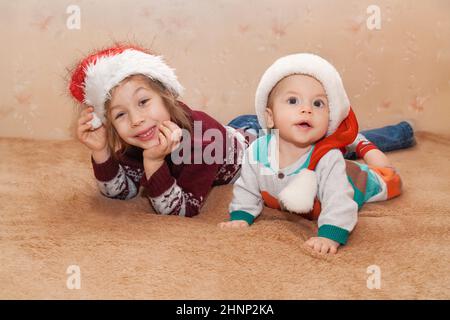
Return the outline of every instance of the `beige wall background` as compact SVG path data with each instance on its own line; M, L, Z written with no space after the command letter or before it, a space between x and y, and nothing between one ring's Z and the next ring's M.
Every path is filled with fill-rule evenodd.
M450 136L450 0L425 1L345 0L328 1L284 0L210 0L135 0L125 1L81 0L77 1L51 0L26 0L12 1L0 0L0 35L3 42L0 52L0 136L45 139L71 139L75 106L67 92L67 68L72 68L81 57L95 49L110 45L115 41L131 41L147 47L164 56L167 62L177 70L178 77L186 89L182 99L193 108L203 110L224 123L241 114L252 113L255 89L262 73L277 57L296 52L312 52L323 56L332 62L341 73L349 96L362 128L376 127L407 119L416 120L417 129ZM65 11L71 4L80 7L80 29L70 29L65 25L70 14ZM372 14L366 11L370 5L379 6L381 15L381 29L370 30L366 23Z

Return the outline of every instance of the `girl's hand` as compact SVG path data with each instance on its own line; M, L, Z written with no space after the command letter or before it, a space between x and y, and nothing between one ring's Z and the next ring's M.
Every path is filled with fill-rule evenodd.
M241 228L249 227L249 225L247 221L243 220L234 220L232 221L222 222L217 225L222 229L226 229Z
M93 107L87 107L82 111L78 120L77 135L78 140L88 147L92 152L104 152L108 149L107 145L106 130L103 125L95 130L92 130L92 125L88 122L93 119Z
M165 121L157 128L159 129L158 136L159 140L159 144L144 150L143 153L144 160L160 162L164 160L165 156L169 154L179 146L182 135L182 132L179 126L174 123L170 121Z
M315 251L322 254L328 254L326 253L336 254L337 250L340 245L339 243L330 239L322 237L311 237L310 239L305 242L305 245L311 248Z

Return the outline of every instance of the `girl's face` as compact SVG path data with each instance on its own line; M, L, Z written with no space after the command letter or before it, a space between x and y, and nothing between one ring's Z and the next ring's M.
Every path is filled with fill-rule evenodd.
M324 89L320 82L310 76L302 75L293 75L285 78L278 83L271 94L271 108L266 108L266 117L269 128L274 128L279 129L279 135L280 139L296 145L300 147L305 147L315 143L325 135L328 129L329 115L328 99Z
M159 131L158 127L163 121L170 120L170 115L164 103L162 98L156 91L152 89L148 83L148 79L140 76L134 76L120 84L113 89L109 106L109 114L112 124L120 137L128 144L145 149L158 145L159 141L158 135Z

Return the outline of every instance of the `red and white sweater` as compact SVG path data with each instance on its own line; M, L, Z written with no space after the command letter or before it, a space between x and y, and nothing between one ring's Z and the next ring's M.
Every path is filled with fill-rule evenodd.
M191 135L191 164L173 164L170 154L166 156L164 164L147 180L143 164L142 149L135 147L130 148L124 155L117 154L118 158L110 157L106 162L98 164L91 158L95 176L101 193L106 197L124 200L135 197L139 192L140 186L144 187L144 193L157 213L192 217L198 213L205 200L207 195L213 186L232 183L239 177L240 164L244 151L252 141L239 139L234 129L224 126L202 111L195 111L180 103L187 112L191 119L192 127L195 121L202 121L202 136L205 131L211 128L220 129L224 142L228 139L228 143L223 144L223 151L224 159L232 159L232 161L224 161L220 163L207 164L203 162L199 164L194 164L194 134ZM206 147L215 140L201 142L202 154Z

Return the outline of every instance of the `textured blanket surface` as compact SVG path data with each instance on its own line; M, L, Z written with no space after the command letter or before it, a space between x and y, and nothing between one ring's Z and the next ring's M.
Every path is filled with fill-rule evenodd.
M450 142L446 138L420 132L415 148L388 153L403 178L404 194L390 201L365 205L360 212L359 222L348 243L336 256L324 257L313 253L303 246L304 241L316 232L317 225L296 215L265 208L262 214L251 227L244 230L222 231L216 225L227 218L227 210L231 197L232 186L214 187L200 214L194 218L154 215L147 198L140 196L128 201L112 200L99 195L94 179L88 150L76 141L49 141L0 138L0 299L120 299L413 299L450 299L450 199ZM68 267L79 266L81 289L68 289ZM380 288L368 289L375 275L371 266L379 266Z

